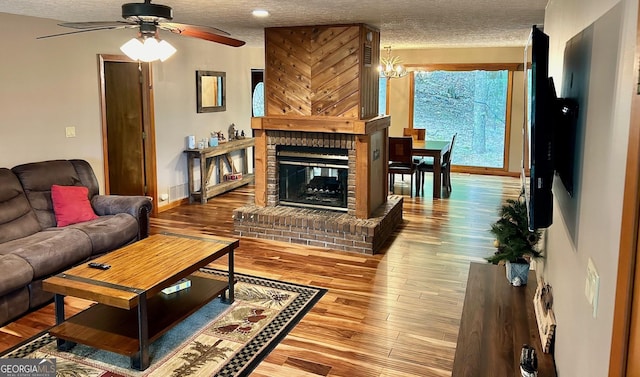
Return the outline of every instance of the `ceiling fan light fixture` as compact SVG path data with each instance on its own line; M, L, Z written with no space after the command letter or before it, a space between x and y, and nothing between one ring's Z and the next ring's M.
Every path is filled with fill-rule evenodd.
M133 38L127 42L120 47L120 50L130 58L133 60L139 60L139 56L143 46L142 42L137 38Z
M143 40L139 38L133 38L120 47L121 51L133 60L139 60L145 62L151 62L157 60L159 60L163 62L173 55L177 51L174 47L166 41L158 39L154 37L148 37Z
M161 40L158 44L158 55L161 62L163 62L173 55L176 51L176 50L171 44L164 40Z

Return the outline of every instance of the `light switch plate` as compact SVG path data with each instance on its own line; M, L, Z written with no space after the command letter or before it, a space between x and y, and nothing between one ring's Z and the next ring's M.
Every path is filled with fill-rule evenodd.
M589 258L588 263L587 269L587 273L585 285L585 295L588 301L592 308L592 314L594 318L596 318L597 312L598 299L599 287L599 276L596 269L594 264L591 258Z
M76 137L75 128L74 126L70 126L65 128L65 134L67 138L71 138Z

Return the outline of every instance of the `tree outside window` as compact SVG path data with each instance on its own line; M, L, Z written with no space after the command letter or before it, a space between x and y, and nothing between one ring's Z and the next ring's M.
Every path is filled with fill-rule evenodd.
M426 128L427 139L438 140L450 140L454 134L458 134L452 157L454 165L495 168L504 168L506 118L509 76L509 70L489 71L482 70L464 71L438 71L419 71L414 73L414 95L413 128Z

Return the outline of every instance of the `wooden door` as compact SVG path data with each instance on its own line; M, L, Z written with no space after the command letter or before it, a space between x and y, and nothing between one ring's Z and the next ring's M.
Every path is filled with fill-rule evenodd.
M105 175L105 190L107 194L128 195L148 195L156 201L157 197L155 163L155 143L153 113L153 99L151 81L151 69L149 63L138 63L121 56L100 55L101 83L104 163ZM153 213L158 213L155 205Z
M105 62L105 92L108 148L109 182L109 190L111 194L124 195L144 195L146 191L145 186L143 132L143 118L141 106L142 102L140 72L136 63L118 62Z
M625 181L621 232L620 241L612 338L608 377L633 377L640 376L640 322L640 71L640 9L639 11L636 38L636 46L634 62L634 82L638 83L637 88L632 95L632 99Z

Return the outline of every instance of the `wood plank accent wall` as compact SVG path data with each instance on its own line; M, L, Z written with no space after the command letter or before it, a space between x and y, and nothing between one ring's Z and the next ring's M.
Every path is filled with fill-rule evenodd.
M363 24L353 25L334 25L266 28L265 33L265 96L267 116L326 116L365 119L378 115L378 94L377 67L379 63L379 31Z

